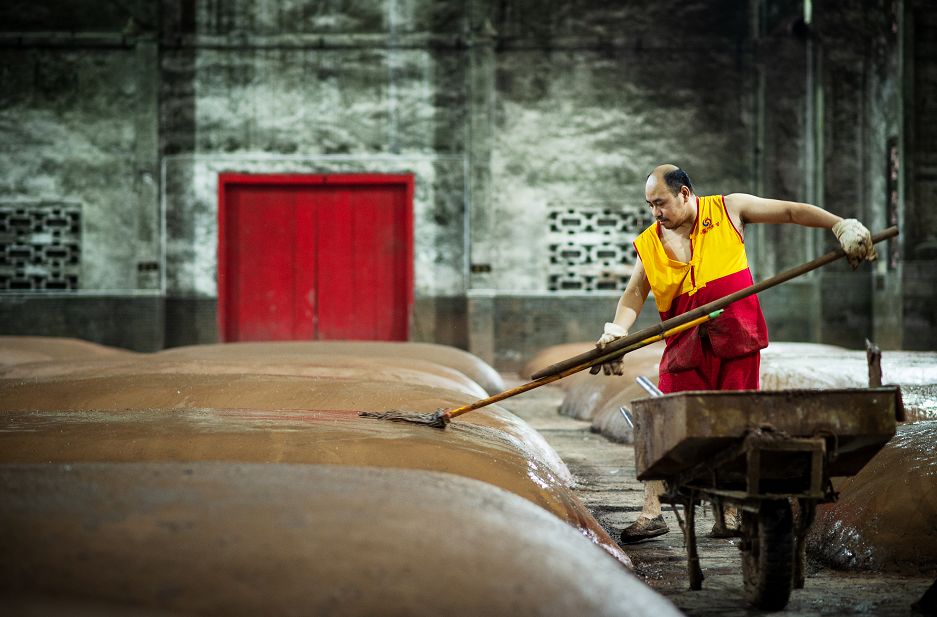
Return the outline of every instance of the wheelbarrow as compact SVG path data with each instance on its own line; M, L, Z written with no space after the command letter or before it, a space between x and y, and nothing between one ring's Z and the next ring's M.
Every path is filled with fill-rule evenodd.
M685 534L690 589L701 589L703 578L697 550L695 527L695 507L704 501L712 502L717 528L725 529L724 506L733 505L741 511L740 544L746 600L756 608L779 611L787 604L792 588L804 587L805 538L818 504L836 500L830 477L855 475L893 436L902 411L898 387L878 387L864 389L706 392L684 392L633 401L637 477L641 480L663 480L666 488L660 501L672 504ZM683 505L685 523L675 506Z

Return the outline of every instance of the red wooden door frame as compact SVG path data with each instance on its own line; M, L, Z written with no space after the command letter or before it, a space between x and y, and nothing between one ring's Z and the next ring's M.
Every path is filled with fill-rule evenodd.
M414 295L413 252L413 208L414 176L405 174L261 174L221 173L218 177L218 236L217 259L217 319L220 340L227 343L227 297L228 285L225 207L227 190L231 187L239 185L302 186L321 186L325 185L348 186L372 186L379 185L402 186L405 191L405 212L404 227L407 265L405 273L406 297L406 316L405 333L408 340Z

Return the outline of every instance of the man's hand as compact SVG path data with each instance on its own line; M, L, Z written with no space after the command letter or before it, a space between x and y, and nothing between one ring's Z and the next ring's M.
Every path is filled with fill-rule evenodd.
M603 333L596 343L597 349L605 349L607 345L616 340L627 336L628 331L617 324L608 321L605 325ZM590 369L590 373L594 375L604 370L605 375L610 375L614 374L619 375L623 375L623 367L621 359L619 359L607 362L603 364L594 366Z
M856 269L863 260L872 261L878 257L872 242L869 230L856 219L844 219L833 225L832 230L844 251L852 268Z

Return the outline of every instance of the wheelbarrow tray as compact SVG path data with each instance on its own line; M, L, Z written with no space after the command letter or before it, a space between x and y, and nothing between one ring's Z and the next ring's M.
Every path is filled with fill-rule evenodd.
M856 389L753 391L689 391L633 401L637 478L644 481L670 479L740 443L750 429L769 427L774 431L793 438L827 437L835 454L829 460L827 476L853 476L895 435L897 415L901 407L898 387L880 387Z

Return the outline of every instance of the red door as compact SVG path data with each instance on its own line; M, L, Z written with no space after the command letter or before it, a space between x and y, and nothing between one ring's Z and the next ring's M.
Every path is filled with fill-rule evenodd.
M219 178L218 308L221 337L223 341L332 339L407 340L412 295L412 176L299 176L222 174Z

